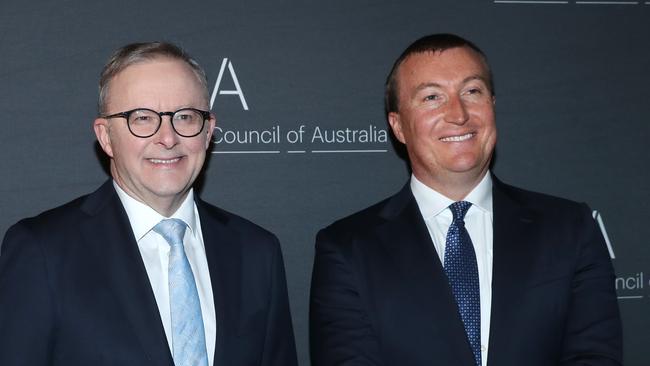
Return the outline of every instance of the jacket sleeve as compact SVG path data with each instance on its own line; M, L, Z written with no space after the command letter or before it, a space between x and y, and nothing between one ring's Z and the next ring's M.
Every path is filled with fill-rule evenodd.
M289 304L284 266L279 242L274 238L274 249L271 271L271 294L269 308L269 313L266 331L264 350L262 361L262 365L273 366L297 366L297 358Z
M622 336L621 323L615 288L615 277L610 257L603 237L591 215L591 210L584 204L581 219L576 225L578 245L577 261L572 281L571 296L564 336L561 365L566 366L591 365L595 366L616 365L622 365Z
M342 245L331 237L325 229L317 234L315 258L312 277L310 299L310 340L311 362L313 366L356 365L382 365L378 339L372 327L361 299L358 285L354 270L346 260Z
M31 233L26 225L19 223L8 230L2 245L0 255L0 365L7 366L29 365L34 366L49 365L51 361L51 351L53 347L53 341L55 311L51 281L49 274L47 257L41 243Z

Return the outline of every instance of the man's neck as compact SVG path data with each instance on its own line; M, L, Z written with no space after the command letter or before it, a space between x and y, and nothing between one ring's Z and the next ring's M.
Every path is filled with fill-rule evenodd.
M184 201L189 193L189 190L181 195L166 197L141 197L130 190L117 180L115 180L116 184L130 197L146 205L164 217L170 217L177 211Z
M448 177L444 177L447 179L439 179L439 177L432 177L414 172L413 173L416 178L425 185L452 200L457 201L461 201L478 185L488 172L488 170L486 170L477 175L468 176L467 174L460 174Z

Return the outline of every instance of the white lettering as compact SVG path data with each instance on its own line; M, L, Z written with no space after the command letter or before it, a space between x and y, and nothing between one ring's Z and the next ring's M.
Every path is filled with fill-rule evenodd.
M601 214L596 210L595 209L592 213L593 217L597 222L600 228L602 234L604 238L611 258L614 260L615 256L612 245L604 225Z
M265 130L225 130L220 127L214 128L213 140L215 144L236 144L276 144L281 142L281 133L280 126L276 125L269 129Z
M231 61L228 60L228 58L224 58L222 62L218 76L211 96L210 103L211 110L217 95L238 95L241 103L244 110L249 110L244 94L240 85L238 79ZM226 67L227 66L229 72L235 88L234 90L219 90Z
M617 277L615 281L615 288L618 290L639 290L644 288L644 273L640 272L633 275L626 277Z
M379 129L373 125L369 125L367 129L353 129L347 128L335 130L326 130L316 126L312 134L311 142L314 143L375 143L379 142L383 143L387 142L388 138L387 131L384 129Z

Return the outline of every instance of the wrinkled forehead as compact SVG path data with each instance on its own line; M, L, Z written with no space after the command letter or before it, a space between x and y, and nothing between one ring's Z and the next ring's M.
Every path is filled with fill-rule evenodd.
M110 78L107 84L107 103L116 96L115 93L124 92L122 87L120 91L116 91L116 82L122 86L126 85L131 89L138 89L145 84L151 88L152 95L161 90L154 90L169 87L176 87L182 90L186 90L189 88L196 90L200 93L202 101L207 103L208 99L208 93L205 78L189 64L184 60L163 55L154 57L140 59L130 63Z
M162 64L173 64L177 70L182 70L189 76L191 75L198 84L205 85L205 81L202 75L197 71L188 63L185 60L164 55L154 55L133 60L126 65L113 75L108 81L108 83L126 73L137 75L142 73L146 73L152 69L156 68ZM168 76L163 74L159 77L164 78Z

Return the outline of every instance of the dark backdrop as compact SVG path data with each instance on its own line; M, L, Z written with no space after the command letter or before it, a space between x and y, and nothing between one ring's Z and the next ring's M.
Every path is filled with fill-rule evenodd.
M400 1L193 1L33 1L1 0L0 5L0 115L2 119L0 172L0 233L21 217L30 216L96 189L107 177L97 158L91 125L96 113L97 78L102 65L115 48L134 41L167 40L181 44L206 68L214 97L212 109L218 117L217 141L203 180L202 196L208 201L252 219L276 233L282 241L300 363L308 366L307 314L315 231L340 217L367 206L398 190L409 177L405 162L397 156L388 138L382 103L384 79L392 63L407 44L424 34L453 31L474 41L487 52L494 70L497 94L498 156L494 170L505 182L588 203L597 211L613 255L624 326L626 365L650 364L647 342L650 325L649 175L647 146L649 135L650 2L404 0Z

